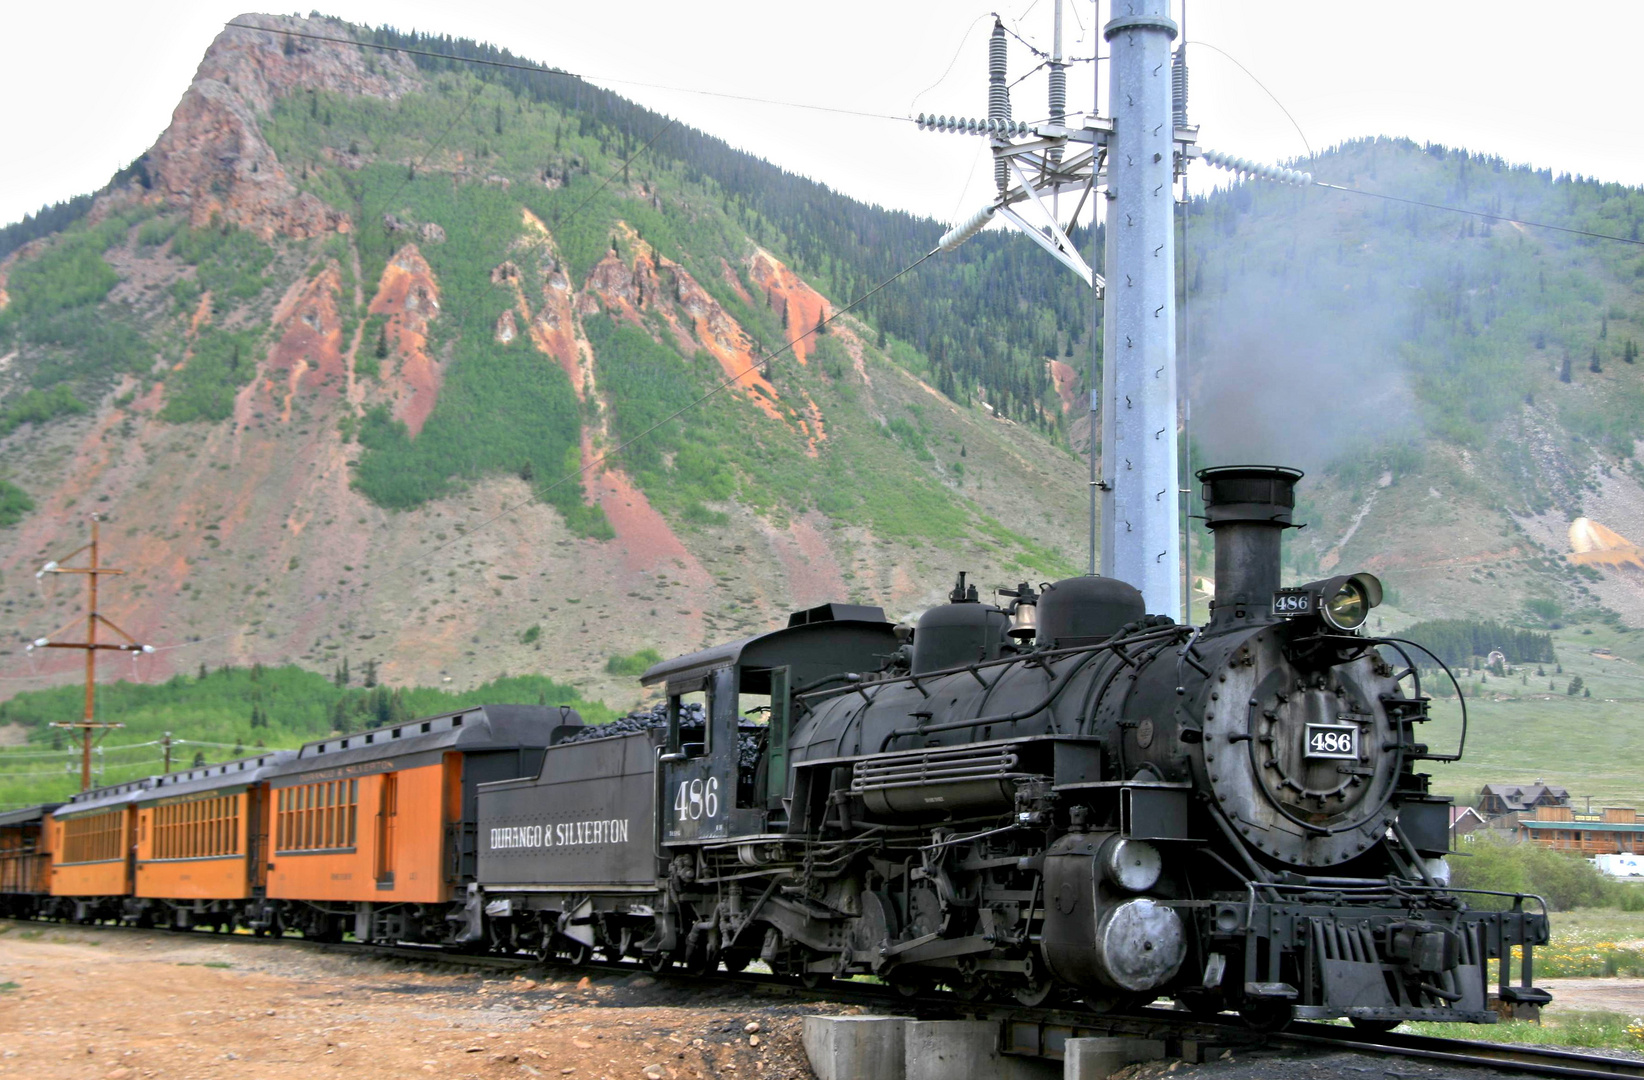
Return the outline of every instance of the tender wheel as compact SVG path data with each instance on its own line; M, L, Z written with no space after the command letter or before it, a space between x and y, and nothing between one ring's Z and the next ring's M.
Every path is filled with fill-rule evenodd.
M573 967L583 967L590 961L592 953L591 947L580 942L565 938L562 947L562 955L565 963Z
M1402 1021L1395 1019L1367 1018L1353 1017L1349 1019L1353 1028L1359 1031L1371 1034L1385 1034L1394 1030Z
M898 995L907 999L917 998L929 992L930 986L928 982L917 980L910 980L906 981L899 981L892 984Z
M1284 1030L1294 1020L1294 1007L1288 1002L1281 1002L1257 1000L1246 1003L1239 1011L1239 1015L1246 1025L1255 1031L1274 1033Z
M1055 984L1049 979L1041 979L1037 981L1012 987L1011 994L1015 1001L1024 1006L1034 1008L1042 1007L1052 996L1055 990Z
M673 965L672 956L659 950L644 956L643 961L648 970L658 975L668 971Z

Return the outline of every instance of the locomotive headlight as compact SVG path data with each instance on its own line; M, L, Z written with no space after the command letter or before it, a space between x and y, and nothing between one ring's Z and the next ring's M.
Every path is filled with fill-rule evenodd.
M1379 579L1367 572L1334 577L1300 586L1278 590L1273 597L1272 615L1285 619L1317 616L1333 629L1348 632L1356 631L1367 619L1370 610L1382 602L1383 590Z
M1358 629L1366 620L1370 610L1382 601L1382 589L1379 580L1372 575L1362 573L1352 575L1341 581L1333 593L1327 593L1320 610L1326 622L1336 629L1350 631Z

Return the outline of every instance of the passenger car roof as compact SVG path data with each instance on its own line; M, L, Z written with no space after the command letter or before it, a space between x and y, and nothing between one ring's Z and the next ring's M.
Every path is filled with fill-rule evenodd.
M366 731L330 737L305 744L289 759L269 769L269 776L283 776L453 750L462 752L523 747L546 747L562 727L581 728L581 716L568 706L555 707L493 703Z
M62 804L58 803L47 803L0 813L0 827L17 826L44 819L45 815L54 811Z
M296 751L274 750L252 757L180 771L155 778L153 788L139 797L137 801L143 803L178 796L198 794L256 783L272 773L277 767L295 756Z
M146 777L135 781L93 789L73 795L68 802L53 812L55 817L59 819L86 813L119 807L138 801L145 792L152 788L158 777Z

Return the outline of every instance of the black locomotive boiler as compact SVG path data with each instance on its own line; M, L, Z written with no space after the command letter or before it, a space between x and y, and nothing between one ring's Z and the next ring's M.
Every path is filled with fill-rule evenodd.
M1380 583L1361 573L1280 589L1280 536L1291 526L1297 470L1240 466L1201 471L1207 523L1215 535L1215 600L1209 622L1194 628L1145 612L1138 591L1116 580L1086 576L1012 591L1008 609L985 603L963 582L913 628L893 626L878 608L835 604L794 614L786 628L658 664L643 679L666 688L664 723L588 730L546 750L539 775L482 786L478 799L479 865L468 903L468 933L498 948L641 957L654 968L740 969L756 959L808 981L870 973L913 993L938 984L965 998L1000 994L1031 1005L1061 998L1105 1011L1168 996L1195 1011L1237 1010L1255 1024L1335 1016L1382 1028L1412 1018L1492 1022L1488 960L1523 952L1516 983L1502 962L1498 995L1505 1002L1545 1002L1531 981L1533 947L1547 941L1546 913L1523 895L1487 905L1447 881L1449 800L1432 795L1421 762L1450 760L1421 741L1427 706L1409 644L1366 634L1366 615L1380 600Z

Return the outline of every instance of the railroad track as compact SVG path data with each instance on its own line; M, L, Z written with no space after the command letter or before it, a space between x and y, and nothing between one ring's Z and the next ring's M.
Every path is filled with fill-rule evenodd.
M1168 1009L1148 1008L1128 1013L1099 1014L1063 1008L1036 1008L985 1002L965 1002L945 994L906 998L890 987L853 981L836 982L811 989L775 975L749 973L691 976L683 973L653 972L636 962L591 960L577 966L530 956L464 952L431 946L315 942L297 938L268 939L241 935L218 935L239 944L296 946L310 950L499 971L552 970L569 974L644 975L698 989L711 986L740 990L755 996L852 1004L924 1019L958 1018L997 1021L1002 1027L1006 1054L1060 1059L1067 1039L1100 1035L1163 1040L1173 1056L1203 1057L1206 1050L1280 1048L1302 1053L1325 1050L1387 1056L1526 1075L1604 1080L1644 1077L1644 1060L1554 1047L1504 1044L1399 1033L1369 1034L1347 1026L1299 1022L1278 1033L1259 1033L1240 1024L1209 1021ZM75 927L82 930L136 930L131 927L101 924Z

